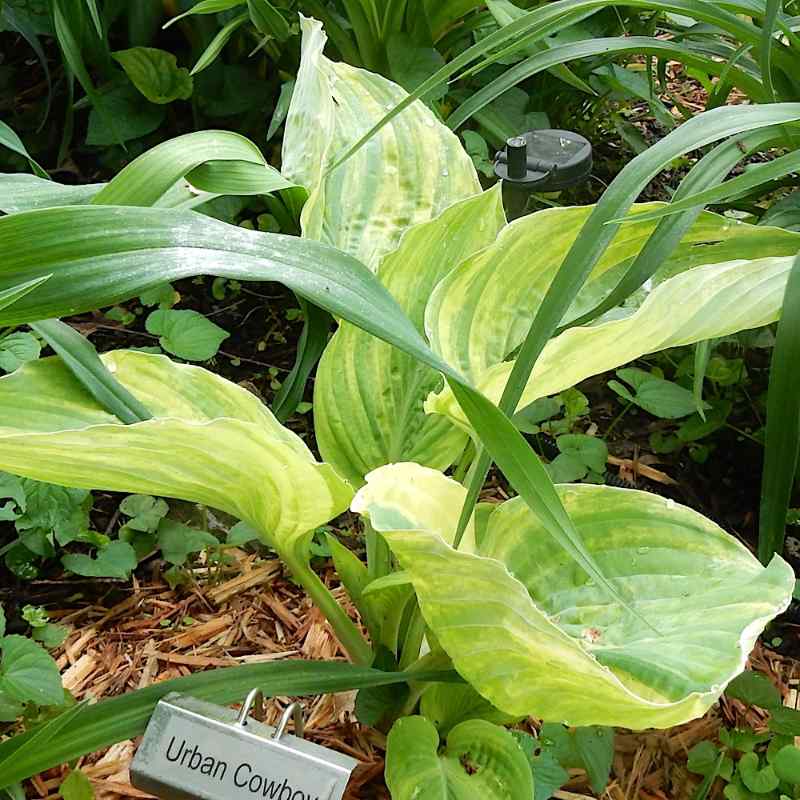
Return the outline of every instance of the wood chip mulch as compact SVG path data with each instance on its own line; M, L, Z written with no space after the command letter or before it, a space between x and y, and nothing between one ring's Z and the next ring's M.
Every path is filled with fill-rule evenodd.
M51 617L72 629L63 646L55 653L66 686L77 699L110 697L208 668L294 658L317 659L345 659L345 655L321 614L313 607L301 588L292 583L277 560L266 560L234 550L238 563L221 571L214 567L197 569L193 585L172 591L155 572L147 581L135 580L124 598L112 604L78 600L68 609L51 611ZM724 700L703 718L667 731L618 732L611 781L601 798L605 800L689 800L699 779L686 771L686 754L700 740L714 738L722 724L765 728L765 720L756 709L746 709L740 702ZM360 761L344 800L388 800L389 796L382 779L385 735L357 724L353 709L355 692L304 699L307 737L348 754ZM150 797L131 786L128 769L139 740L126 741L83 759L78 764L92 782L98 800ZM752 667L768 675L783 692L787 705L798 706L797 689L800 663L758 647L751 660ZM58 788L68 771L63 766L37 776L27 784L30 798L58 798ZM560 800L595 798L582 771L572 770L569 784L554 795ZM322 577L355 618L355 613L330 567ZM291 698L277 698L271 702L267 721L274 724Z

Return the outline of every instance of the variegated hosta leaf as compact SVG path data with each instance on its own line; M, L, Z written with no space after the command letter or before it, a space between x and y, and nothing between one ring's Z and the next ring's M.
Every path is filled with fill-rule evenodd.
M528 382L519 406L524 407L539 398L557 393L591 376L616 368L648 353L728 335L774 322L780 314L792 258L766 258L752 261L735 261L698 267L670 278L653 290L635 313L625 318L568 330L548 343L538 361ZM477 388L496 403L499 399L512 368L512 363L495 361L494 365L473 376ZM430 396L425 403L426 412L446 415L464 425L464 417L450 390L446 388L438 394Z
M649 493L600 486L574 485L557 487L566 509L601 570L629 600L642 617L625 612L550 542L536 516L516 497L493 510L478 553L452 550L436 526L414 516L414 507L449 490L450 478L418 467L414 488L403 500L411 511L393 518L386 512L379 469L354 499L354 507L368 513L411 578L426 621L462 676L495 707L509 714L535 716L572 725L617 725L636 729L676 725L701 715L714 703L730 680L744 668L746 658L765 624L789 605L794 585L794 571L777 555L765 569L746 548L701 514ZM642 618L658 627L655 633Z
M303 236L334 245L376 270L382 256L395 248L404 229L430 219L455 202L478 193L481 188L472 162L455 135L446 128L422 102L415 102L343 165L327 174L344 152L408 94L403 89L381 76L327 59L322 53L327 39L320 23L302 17L303 42L301 63L286 124L283 157L283 175L309 190L310 196L302 215Z
M443 384L440 374L350 323L342 324L327 347L319 366L315 385L314 408L316 438L323 457L354 485L362 485L365 474L378 466L397 461L413 461L444 470L460 455L467 435L442 416L426 415L423 409L424 398ZM493 190L457 203L432 221L408 229L398 248L383 259L377 275L420 331L427 301L437 282L466 258L490 244L505 223L500 190Z
M432 346L449 362L477 381L487 368L500 363L520 345L561 263L593 207L574 207L543 210L518 220L504 229L495 243L449 274L437 287L426 310L425 325ZM794 255L800 248L800 234L792 232L737 223L714 214L704 213L695 223L669 258L660 268L652 283L657 285L667 278L701 265L748 259ZM641 251L657 224L644 222L622 226L580 292L564 320L564 324L591 310L615 287L635 256ZM633 213L662 206L658 203L634 206Z
M402 530L425 530L436 534L448 544L452 543L462 506L466 497L466 489L456 481L444 478L441 472L412 462L406 462L386 465L366 475L366 485L355 495L351 507L352 511L369 517L374 528L381 531ZM461 550L471 552L475 550L474 521L470 520L460 546Z
M440 738L433 724L423 717L412 716L399 719L390 732L387 743L386 780L393 800L529 800L534 796L532 772L525 754L511 733L503 728L482 720L472 720L460 723L449 732L446 745L440 753Z
M154 414L154 420L125 426L101 408L56 357L29 363L0 382L0 469L27 477L73 487L158 495L179 498L219 508L249 522L276 551L302 553L306 534L345 510L353 492L329 465L318 463L300 438L282 426L255 396L244 389L202 368L175 364L167 358L130 351L118 351L102 356L107 368Z

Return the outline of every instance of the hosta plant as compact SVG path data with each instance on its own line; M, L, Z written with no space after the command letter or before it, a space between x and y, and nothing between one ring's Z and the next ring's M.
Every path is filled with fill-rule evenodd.
M667 223L603 224L627 212L638 191L616 185L595 209L555 209L507 226L497 189L482 193L472 163L455 138L422 103L412 105L341 166L340 160L404 93L386 79L327 60L321 27L306 19L303 61L289 117L281 181L256 158L242 159L240 141L224 159L171 145L101 189L90 206L23 209L0 220L0 290L44 280L0 314L0 321L14 325L118 302L166 280L206 273L244 280L279 280L341 322L320 367L314 407L323 464L246 391L203 370L138 353L105 354L106 395L90 379L105 374L96 361L89 377L71 355L29 364L0 382L0 469L75 486L179 497L218 507L246 520L277 550L331 622L353 660L404 670L406 689L360 703L366 717L390 730L386 778L395 798L530 798L533 778L519 741L501 725L529 715L576 725L665 726L691 719L706 711L743 666L757 634L790 602L792 571L779 557L764 568L737 542L697 513L648 495L603 487L556 487L510 420L475 385L506 408L506 374L531 358L527 332L544 312L567 325L610 296L629 269L662 253L651 284L593 326L575 328L553 338L509 409L656 349L716 337L777 318L798 235L697 214ZM211 193L273 190L293 183L308 189L301 239L243 230L173 207L189 202L184 178ZM307 565L309 532L345 509L359 486L352 508L367 519L368 564L332 540L335 564L371 635L371 647ZM476 450L485 446L520 496L496 508L481 504L473 515L466 488L442 473L461 456L471 436ZM430 689L420 668L452 662L467 686ZM796 119L800 110L792 106L755 117L745 112L735 133ZM108 395L133 398L140 415L126 425L107 410ZM690 127L680 146L700 146L727 134L725 117L698 144ZM566 278L583 290L560 293L561 311L551 297ZM668 160L672 141L654 157Z

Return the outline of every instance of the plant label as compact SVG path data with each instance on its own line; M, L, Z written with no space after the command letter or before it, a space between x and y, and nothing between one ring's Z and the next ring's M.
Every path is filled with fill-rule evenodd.
M134 786L165 800L263 800L341 800L351 773L357 764L354 759L294 735L284 734L285 720L276 729L247 716L249 706L241 713L183 695L170 694L158 703L131 767L131 779Z

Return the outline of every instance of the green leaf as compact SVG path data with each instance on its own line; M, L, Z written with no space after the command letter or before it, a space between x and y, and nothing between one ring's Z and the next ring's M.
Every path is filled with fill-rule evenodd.
M122 500L119 507L120 512L130 518L125 524L125 528L136 531L151 533L157 529L161 521L169 511L169 506L163 499L145 495L130 495Z
M86 774L79 770L71 770L69 774L59 787L59 793L64 800L94 800L94 791L91 783Z
M631 728L666 727L702 715L719 697L724 686L743 669L746 658L765 622L787 606L795 582L791 568L777 556L768 568L761 567L744 546L696 512L649 493L578 484L556 489L589 554L642 614L658 621L658 634L642 620L604 602L605 591L553 549L543 531L543 522L518 498L499 505L492 513L478 553L473 549L469 532L458 552L450 547L464 488L433 470L407 464L385 467L371 474L351 505L354 511L368 513L374 529L381 531L414 585L424 618L458 670L481 695L507 714L534 715L548 721L566 721L571 725L618 725ZM729 597L737 597L736 612L731 610Z
M267 134L267 141L270 141L286 118L288 113L295 85L295 80L289 80L282 84L280 93L272 116L270 122Z
M14 722L25 713L25 705L12 699L8 694L0 690L0 722Z
M47 624L34 630L31 635L34 640L41 643L45 648L50 649L58 647L63 643L70 632L69 628L65 626L51 623Z
M170 308L176 304L178 300L178 295L170 283L164 283L142 293L139 298L140 303L144 306L154 306L158 305L161 308Z
M502 725L511 724L519 721L519 717L514 717L497 710L468 684L433 684L425 690L420 703L420 713L435 725L440 734L446 736L450 730L459 724L468 720L479 719L492 723Z
M233 18L225 25L219 31L197 61L190 73L192 76L207 68L217 57L237 29L249 19L249 13L244 13Z
M565 767L584 769L595 792L601 794L608 782L614 754L614 732L612 728L594 726L577 728L573 731L557 723L547 723L541 727L539 740L542 746L551 750L560 764Z
M762 674L751 671L745 671L730 682L725 691L727 696L755 706L770 710L778 708L782 705L782 700L779 692L768 678Z
M608 455L608 449L603 439L583 434L565 434L557 437L557 445L561 453L571 455L577 458L590 469L599 473L605 472Z
M615 381L610 381L608 385L614 392L657 417L664 419L675 419L691 415L696 409L696 400L693 392L671 381L665 380L643 370L635 368L617 370L617 376L635 389L633 394ZM704 408L711 407L704 403Z
M48 173L30 156L22 141L12 128L4 122L0 121L0 146L3 146L22 156L27 159L33 171L42 179L49 179Z
M222 705L237 703L254 687L260 688L266 697L298 696L330 694L368 687L407 682L411 680L430 681L459 681L458 677L453 671L387 672L340 662L313 662L292 660L211 670L157 683L152 686L89 705L74 706L51 721L42 729L22 734L0 741L0 786L6 786L58 765L143 734L157 702L170 693L177 692Z
M276 39L280 42L284 42L290 37L290 26L284 16L267 0L247 0L248 9L251 21L262 35Z
M166 111L161 107L150 103L131 85L125 84L111 89L102 95L103 113L94 106L90 113L86 140L86 144L93 146L109 146L143 137L157 129L164 121ZM115 123L113 131L108 121L109 116L113 117Z
M158 309L150 314L146 321L146 328L148 332L159 336L159 344L168 352L181 358L192 361L205 361L215 357L221 344L230 334L196 311L188 310Z
M172 564L180 566L186 563L190 555L210 547L219 546L219 540L211 534L204 531L199 531L177 522L163 519L158 528L158 545L162 552L163 559Z
M390 72L395 81L408 92L412 91L444 64L444 59L434 47L424 47L417 44L409 34L398 32L390 37L386 46ZM447 94L447 85L443 83L438 87L427 94L423 99L430 104L439 100Z
M785 258L765 258L696 267L666 280L651 292L636 312L626 317L566 331L548 343L525 387L518 407L524 407L540 397L552 395L589 377L631 362L647 353L723 336L768 324L779 316L792 260ZM499 400L513 367L509 363L484 355L490 345L488 341L480 351L474 347L470 359L477 366L490 360L495 364L479 373L476 383L486 396ZM458 410L448 389L427 399L425 405L426 411L446 414L463 425L463 413ZM444 332L445 319L453 319L449 314L437 323ZM689 391L691 402L688 413L694 412L694 399ZM457 342L458 331L446 335ZM449 356L449 349L443 347L445 357Z
M64 568L75 574L86 577L106 577L127 580L138 564L135 551L129 543L122 541L112 541L109 545L98 551L95 557L83 554L67 554L61 557L61 561Z
M382 257L396 248L405 229L431 219L453 204L481 191L473 164L457 139L422 102L414 103L404 115L402 125L384 131L344 169L333 169L334 162L389 108L407 96L401 87L377 75L329 60L322 53L327 39L319 22L302 18L303 43L301 63L286 123L283 153L283 172L288 179L306 188L310 195L301 217L303 236L336 246L376 271Z
M430 800L529 800L533 797L533 778L526 757L512 735L502 728L481 720L474 720L462 723L450 731L445 749L439 754L439 736L434 725L422 717L411 716L399 719L390 731L387 743L386 780L394 800L410 800L421 797Z
M0 692L18 702L40 705L62 705L64 701L64 693L58 668L55 662L40 645L22 636L12 635L0 639L0 649L2 649L2 659L0 663Z
M30 326L45 340L94 398L121 421L128 424L149 419L151 415L147 408L135 398L133 394L118 383L106 368L91 343L71 326L57 319L37 321Z
M24 488L20 479L15 476L4 473L0 473L0 499L7 500L0 508L0 522L13 521L19 518L25 511L27 501ZM0 631L0 636L2 636L2 631Z
M712 774L716 774L718 767L720 751L711 741L704 740L699 742L690 749L688 753L687 768L690 772L706 777Z
M105 184L89 184L77 186L67 185L32 175L16 174L0 174L0 210L7 214L38 208L44 208L87 203Z
M163 28L165 29L187 16L201 14L213 14L222 12L245 4L246 0L200 0L188 10L174 17L164 24Z
M751 791L758 794L763 794L772 791L778 787L779 782L772 765L759 766L759 756L755 753L746 753L740 759L737 767L738 773L746 787Z
M260 538L258 532L251 526L244 522L239 522L231 528L226 537L226 544L233 546L242 546Z
M800 784L800 749L790 743L779 750L772 764L773 769L779 780L792 784Z
M751 730L733 729L732 730L724 729L720 733L720 741L729 748L741 752L753 752L757 745L763 744L769 741L771 737L770 733L766 732L758 734Z
M85 489L68 488L58 485L26 479L22 482L26 497L24 513L16 520L16 526L19 531L39 529L49 534L54 534L60 544L67 544L89 527L89 510L91 506L91 495ZM30 398L26 398L26 402L30 402Z
M764 467L762 477L759 522L759 556L764 563L774 553L783 551L785 535L785 524L800 455L800 396L796 390L797 380L796 370L800 355L800 256L794 261L786 286L771 367L768 393Z
M573 454L567 453L560 453L551 463L547 465L547 470L553 483L568 483L580 480L586 476L588 472L588 468L582 459Z
M0 419L14 419L13 427L0 427L0 463L5 463L9 470L79 486L185 499L221 509L253 524L266 542L287 556L296 545L302 550L305 535L347 508L352 492L328 465L318 464L300 438L278 424L272 415L251 392L200 368L178 365L161 356L121 351L101 357L113 375L153 411L153 420L125 426L100 407L55 358L32 362L0 382ZM9 414L5 409L18 409L19 397L26 397L25 409ZM300 497L314 497L314 503L300 502Z
M556 757L552 747L542 746L541 742L529 734L516 730L510 731L526 755L532 768L534 781L534 800L551 800L555 791L568 782L570 777L568 772L561 766Z
M800 711L792 708L780 706L782 707L771 709L770 719L768 724L770 729L774 732L781 734L793 736L800 736Z
M12 286L4 290L0 290L0 311L9 307L27 294L40 286L48 280L52 276L46 275L23 283L16 286Z
M314 407L315 432L321 453L354 485L362 485L366 473L385 464L409 460L444 470L462 453L467 436L446 420L424 414L423 403L429 391L442 385L441 376L434 370L352 324L342 323L321 358L315 382ZM505 222L500 191L491 191L456 204L432 221L423 223L407 231L398 249L386 256L379 267L377 276L421 332L425 306L437 282L466 258L491 243Z
M151 102L160 105L170 103L178 99L187 100L193 93L193 81L187 69L177 66L176 57L170 53L156 48L146 47L134 47L129 49L113 52L112 56L122 67L135 87Z
M259 168L249 177L257 179L256 187L245 186L249 193L286 188L291 185L273 168L267 165L263 155L257 146L247 138L231 132L210 130L196 132L165 141L136 158L112 179L92 200L93 204L140 206L192 207L197 201L197 192L193 192L181 185L181 179L191 177L211 192L223 193L224 188L215 185L218 173L224 184L236 180L238 189L242 188L241 173L249 165ZM209 198L201 198L202 203Z

